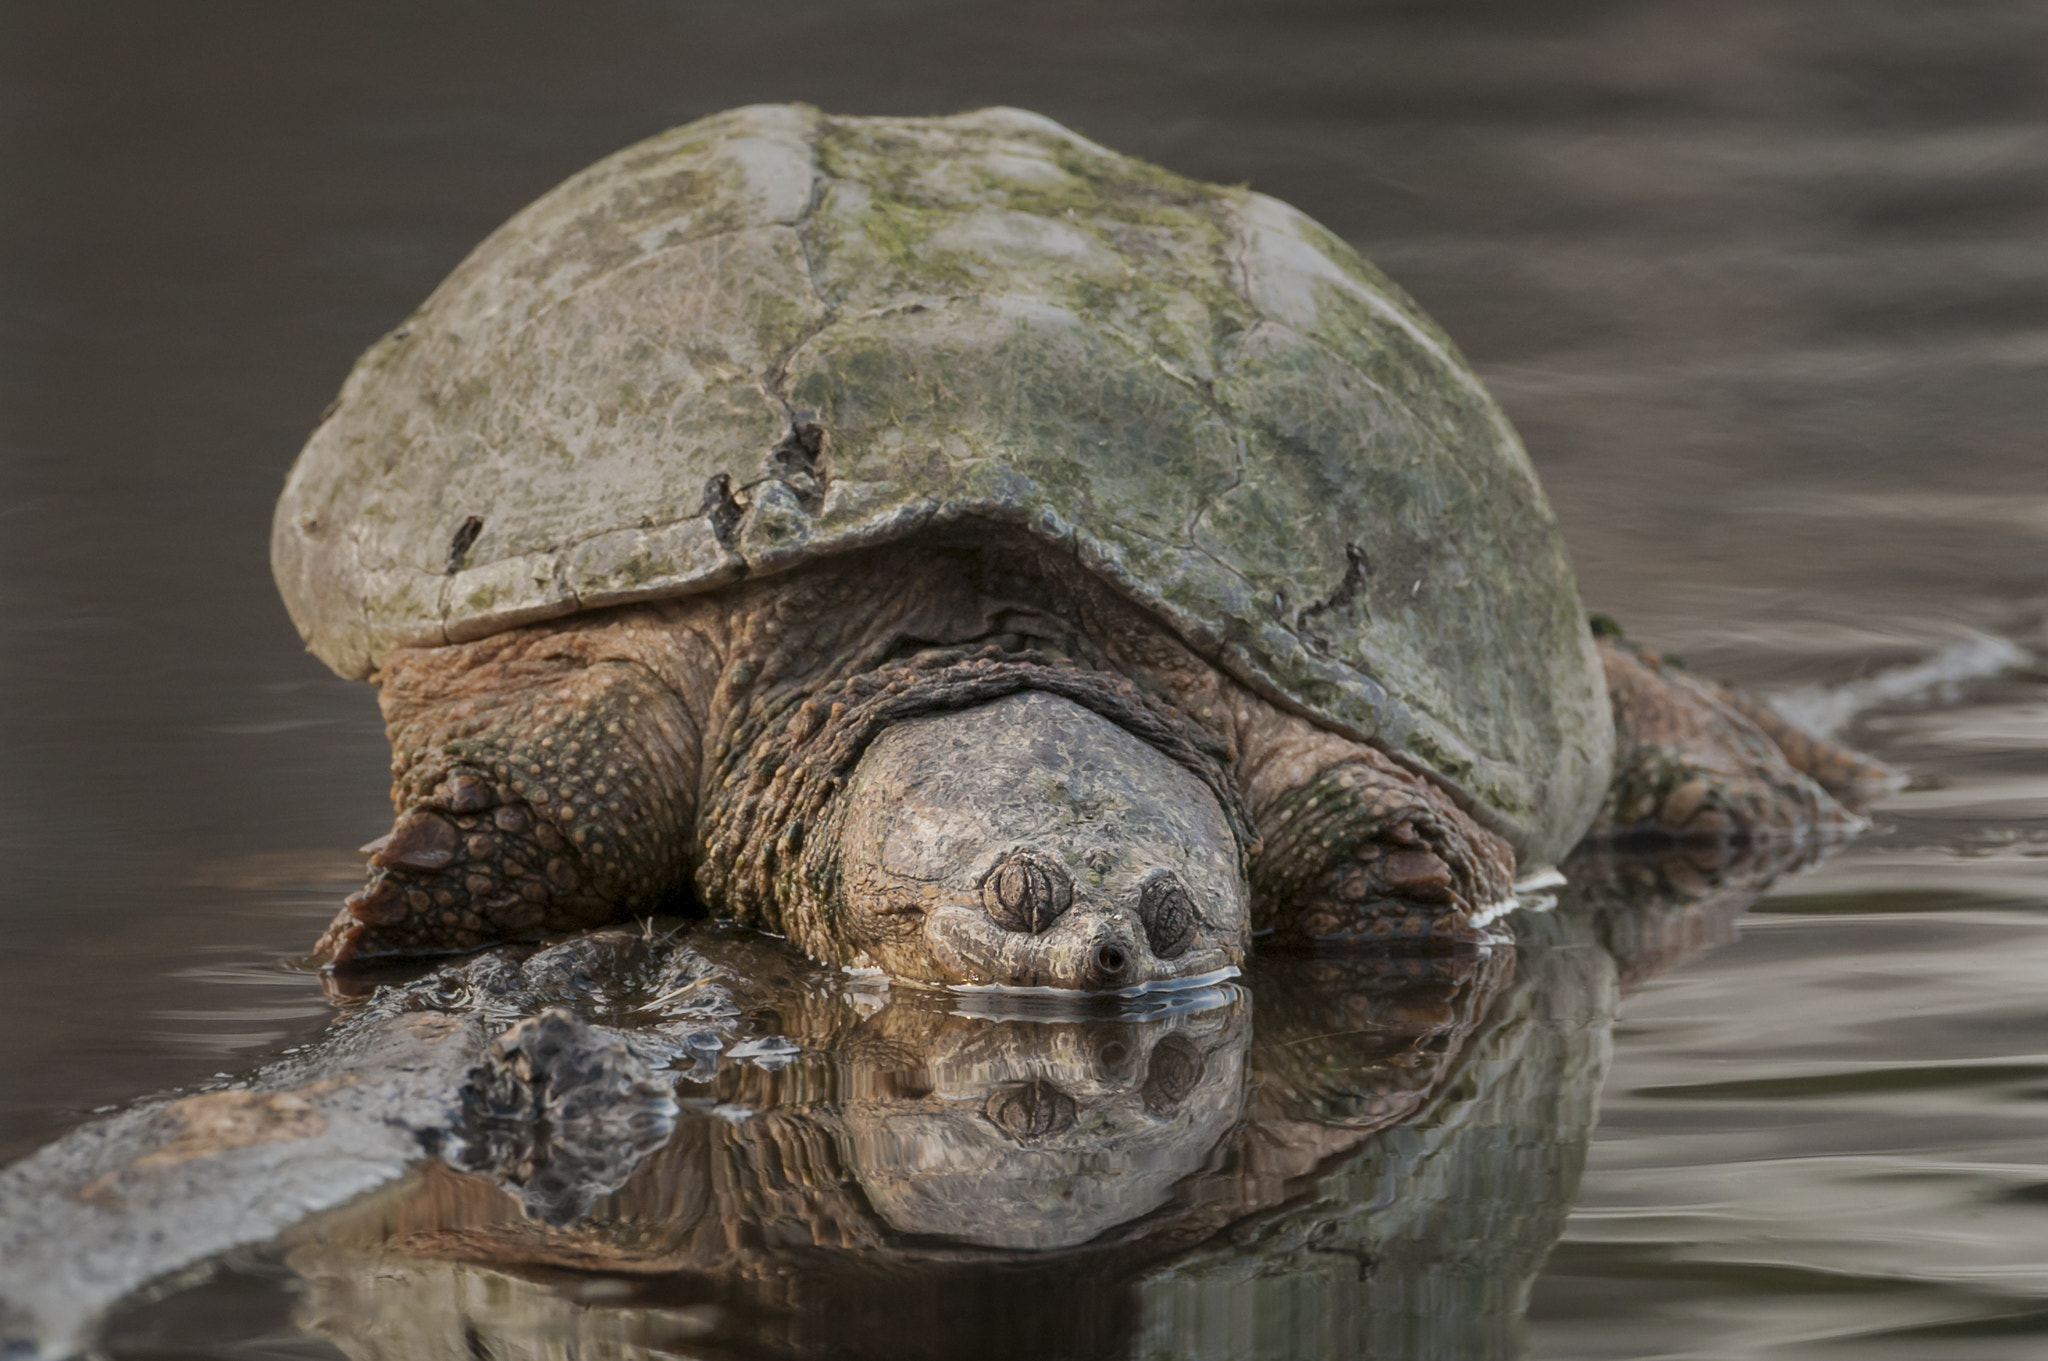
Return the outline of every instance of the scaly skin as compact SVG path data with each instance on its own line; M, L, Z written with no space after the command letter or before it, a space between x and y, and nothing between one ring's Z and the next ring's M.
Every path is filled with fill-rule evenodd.
M462 647L405 651L386 666L381 696L394 751L394 803L400 811L392 833L371 845L371 879L347 904L316 948L339 963L382 956L444 953L586 927L663 905L684 883L688 832L695 800L696 723L664 674L675 675L676 637L668 625L638 610L606 622L568 629L521 630Z
M333 961L465 950L579 928L687 900L694 880L699 907L791 936L818 958L852 958L858 914L833 855L846 779L872 735L827 741L869 690L891 704L898 677L967 666L952 691L973 692L972 667L1040 666L1071 672L1078 694L1130 691L1126 713L1153 712L1166 727L1145 740L1175 746L1245 814L1238 847L1253 896L1253 929L1278 946L1360 945L1441 951L1475 939L1472 914L1507 898L1517 869L1511 847L1467 816L1447 792L1376 749L1339 737L1250 693L1079 567L990 533L979 541L893 546L691 600L599 613L464 644L396 653L380 679L394 754L396 826L371 852L372 874L319 944ZM1883 769L1789 728L1740 698L1611 639L1602 642L1622 756L1596 837L1765 842L1853 827L1854 819L1802 766L1848 794L1885 785ZM903 955L890 965L907 976L952 982L955 965Z

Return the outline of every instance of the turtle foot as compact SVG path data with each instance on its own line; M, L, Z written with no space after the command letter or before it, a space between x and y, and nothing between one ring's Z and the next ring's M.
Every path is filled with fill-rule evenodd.
M1860 805L1896 784L1891 772L1871 760L1798 730L1745 697L1612 637L1599 644L1617 730L1616 776L1592 835L1638 845L1696 842L1767 843L1839 839L1861 828L1862 821L1845 803Z
M1254 878L1255 904L1271 934L1263 944L1285 948L1365 947L1415 953L1449 953L1491 939L1474 921L1481 911L1510 895L1514 864L1512 849L1469 819L1437 789L1392 765L1359 759L1328 769L1290 796L1273 818Z
M1392 947L1426 953L1454 950L1484 942L1486 933L1473 925L1473 909L1454 891L1452 870L1441 857L1426 849L1368 844L1350 858L1330 866L1300 909L1291 930L1279 933L1280 942L1310 946L1355 946Z
M369 882L349 898L316 946L316 953L335 966L387 957L461 952L504 941L533 940L553 931L578 929L612 919L615 907L589 886L573 846L549 821L475 774L457 774L429 798L401 814L390 833L363 848L370 858Z

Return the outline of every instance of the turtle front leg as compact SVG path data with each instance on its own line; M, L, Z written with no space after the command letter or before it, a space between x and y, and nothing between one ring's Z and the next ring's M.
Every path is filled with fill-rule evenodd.
M1758 703L1610 634L1598 640L1617 736L1615 778L1590 837L1622 840L1746 844L1790 844L1846 834L1862 824L1854 812L1897 786L1898 776L1881 764L1801 730Z
M398 652L385 666L380 697L393 747L395 826L370 847L370 880L344 906L315 949L336 964L382 957L456 952L590 926L661 905L684 891L694 804L698 733L678 695L649 658L662 644L654 631L614 628L521 630L468 645Z
M1474 918L1511 897L1515 860L1509 844L1473 821L1442 791L1377 751L1323 734L1309 740L1326 749L1308 777L1285 779L1254 805L1263 844L1252 868L1254 928L1278 946L1358 945L1444 951L1485 939Z

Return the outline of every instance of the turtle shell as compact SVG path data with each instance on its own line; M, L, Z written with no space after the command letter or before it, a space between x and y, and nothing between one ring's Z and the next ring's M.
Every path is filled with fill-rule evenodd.
M346 677L370 676L392 649L466 640L585 609L694 592L969 519L1018 526L1069 553L1156 614L1205 657L1285 706L1432 771L1531 860L1554 858L1583 830L1606 784L1612 738L1604 689L1555 520L1517 436L1449 340L1388 280L1303 213L1250 190L1197 183L1097 146L1039 115L999 108L942 118L837 118L800 105L735 109L657 136L589 167L527 208L480 244L415 314L363 355L291 472L273 523L273 570L309 649Z

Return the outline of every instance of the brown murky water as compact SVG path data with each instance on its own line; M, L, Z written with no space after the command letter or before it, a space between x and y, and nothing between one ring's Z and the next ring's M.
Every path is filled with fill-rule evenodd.
M1521 427L1567 529L1588 601L1700 668L1773 691L1855 682L1927 659L2048 644L2048 8L2021 3L1093 4L888 3L276 6L71 3L0 11L0 852L0 1159L23 1155L106 1104L256 1066L324 1029L331 1009L292 962L357 870L350 848L384 828L384 752L369 691L334 680L301 653L267 578L267 517L287 464L352 359L508 213L598 154L733 103L802 98L844 112L936 112L1001 101L1041 109L1115 148L1290 199L1362 247L1457 337ZM1262 1232L1336 1235L1265 1277L1270 1241L1232 1238L1171 1260L1126 1253L1117 1317L1040 1355L1384 1355L2012 1357L2039 1354L2048 1315L2048 683L2024 663L1999 678L1883 691L1851 734L1919 778L1850 852L1771 891L1724 947L1642 983L1618 1008L1558 982L1543 1034L1588 1036L1586 1052L1484 1066L1529 1076L1440 1097L1439 1119L1386 1137ZM428 1332L375 1339L312 1323L386 1309L340 1261L366 1230L298 1272L300 1313L274 1308L283 1277L250 1268L138 1318L120 1345L130 1355L431 1355ZM637 1298L610 1312L561 1287L479 1325L496 1345L527 1335L611 1348L708 1346L698 1300ZM1497 1331L1346 1331L1362 1312L1396 1315L1362 1261L1479 1261L1499 1241L1506 1304L1444 1303L1442 1317L1505 1317ZM1460 1129L1508 1129L1536 1101L1569 1165L1571 1111L1612 1046L1580 1181L1539 1171L1503 1183ZM1027 1337L998 1303L960 1284L957 1342ZM1593 947L1532 944L1514 996L1540 1011L1532 983ZM1028 1273L1019 1298L1061 1309L1077 1277ZM447 1301L486 1285L421 1277L409 1299ZM847 1291L917 1271L885 1253ZM801 1337L749 1333L758 1354L789 1354ZM1213 1166L1170 1194L1198 1203Z

